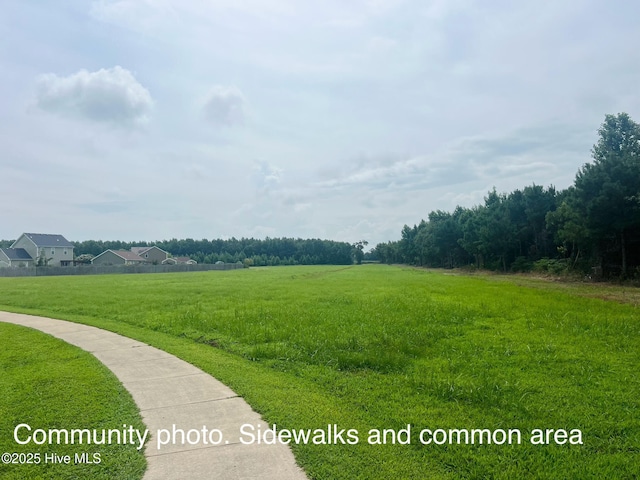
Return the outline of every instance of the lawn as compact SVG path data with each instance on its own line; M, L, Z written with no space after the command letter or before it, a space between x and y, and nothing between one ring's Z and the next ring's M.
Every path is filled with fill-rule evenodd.
M358 444L293 444L296 458L312 478L632 478L640 476L640 323L637 305L599 299L591 286L567 288L547 282L503 277L451 275L440 272L380 265L344 267L282 267L176 274L19 278L0 278L0 309L47 315L103 327L162 348L196 365L231 386L278 429L357 429ZM487 429L494 434L492 443L438 443L450 429ZM382 444L369 442L369 429L401 431L410 425L410 441ZM521 443L499 444L501 430L521 431ZM554 429L547 444L531 444L534 429ZM444 433L426 434L420 442L420 431L444 429ZM557 429L567 430L568 437L561 433L553 440Z
M124 478L133 480L141 478L147 465L143 453L132 446L114 445L53 445L17 444L14 439L14 429L23 423L31 427L31 433L23 426L19 431L19 441L25 441L28 435L38 429L118 429L125 423L142 429L142 422L136 406L129 394L110 371L89 353L43 333L28 328L0 322L0 337L2 345L0 354L0 454L17 454L10 457L15 463L8 463L4 455L0 467L0 478L7 480L42 479L76 479L81 478L104 479ZM76 463L75 454L86 454L92 463ZM69 464L54 463L50 460L55 453L58 459L69 455Z

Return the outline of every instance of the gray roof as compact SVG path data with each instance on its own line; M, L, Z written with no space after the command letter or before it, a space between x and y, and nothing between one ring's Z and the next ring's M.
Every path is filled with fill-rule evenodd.
M73 244L67 240L61 235L55 234L46 234L28 233L24 233L24 235L34 242L38 247L68 247L73 248Z
M11 260L34 260L29 254L24 248L4 248L0 250Z

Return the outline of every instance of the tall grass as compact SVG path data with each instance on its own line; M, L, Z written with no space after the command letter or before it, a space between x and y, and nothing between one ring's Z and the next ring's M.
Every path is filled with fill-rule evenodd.
M282 267L223 272L154 275L0 279L0 303L4 308L35 312L104 326L155 344L193 362L231 385L270 421L287 428L318 428L334 422L361 432L359 445L296 445L293 451L313 478L632 478L640 475L640 384L636 373L640 362L640 324L637 307L581 296L590 288L569 290L533 280L525 286L504 278L455 276L409 268L369 265L356 267ZM522 445L421 445L416 435L422 428L518 428L526 435ZM581 429L584 445L530 445L527 434L534 428ZM400 429L412 424L411 445L368 445L366 432L372 428Z

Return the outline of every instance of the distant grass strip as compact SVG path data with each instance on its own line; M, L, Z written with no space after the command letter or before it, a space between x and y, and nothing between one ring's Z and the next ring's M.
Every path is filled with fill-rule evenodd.
M30 460L39 464L12 464L0 463L0 476L3 480L46 479L140 479L147 467L143 451L137 451L135 447L118 445L21 445L14 442L13 434L15 426L25 423L36 429L69 429L74 428L107 429L122 428L123 423L144 429L136 406L129 394L110 371L89 353L45 334L28 328L0 322L0 453L32 453ZM70 455L71 464L45 463L45 454L55 453L59 457ZM75 454L86 453L93 462L95 452L100 454L100 464L75 463Z
M579 285L571 289L554 288L552 283L519 285L503 277L469 277L408 268L371 265L358 267L286 267L217 272L155 275L0 279L0 308L68 319L106 328L152 344L191 362L230 385L270 422L287 429L326 429L328 424L359 430L361 442L356 445L293 445L296 458L313 479L444 478L640 478L640 314L636 306L584 297ZM520 429L524 441L520 445L474 444L421 444L418 437L422 429ZM528 440L533 429L581 429L585 444L533 445ZM411 444L370 445L367 441L369 429L399 430L412 425Z

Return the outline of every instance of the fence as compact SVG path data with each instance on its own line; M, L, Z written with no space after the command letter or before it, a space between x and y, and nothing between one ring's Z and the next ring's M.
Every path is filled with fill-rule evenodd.
M67 275L85 275L118 274L153 273L188 272L218 270L231 270L244 268L243 264L233 263L227 263L223 264L207 264L185 265L139 265L105 266L96 266L90 265L62 267L47 266L41 267L14 267L0 268L0 277L54 276Z

